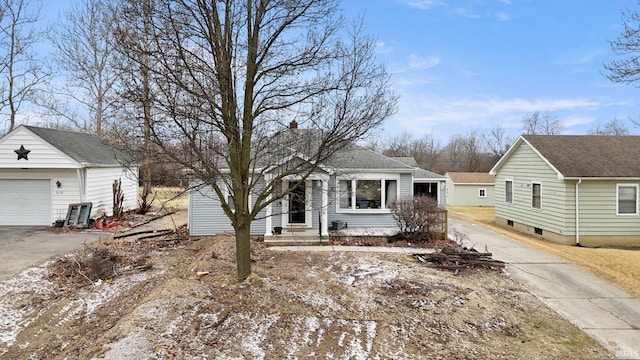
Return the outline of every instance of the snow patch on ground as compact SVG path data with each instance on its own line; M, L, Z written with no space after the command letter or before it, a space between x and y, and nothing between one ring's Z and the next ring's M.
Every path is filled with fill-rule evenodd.
M10 346L14 343L18 334L33 321L37 318L37 313L41 312L45 309L38 308L37 304L33 304L29 299L35 296L43 302L50 298L53 298L58 290L57 286L47 280L48 270L48 263L41 266L30 268L24 271L17 276L0 283L0 321L0 343L5 343Z

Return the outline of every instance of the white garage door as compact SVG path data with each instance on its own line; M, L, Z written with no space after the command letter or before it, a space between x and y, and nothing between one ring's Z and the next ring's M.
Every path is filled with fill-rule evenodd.
M0 180L0 225L51 225L51 189L50 180L21 180Z

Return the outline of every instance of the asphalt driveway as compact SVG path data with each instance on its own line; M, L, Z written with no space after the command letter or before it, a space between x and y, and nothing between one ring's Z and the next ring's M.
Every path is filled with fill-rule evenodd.
M79 232L57 233L48 231L47 227L37 227L23 226L19 227L7 226L0 226L0 281L4 280L16 275L30 267L40 265L59 256L81 248L86 244L111 237L111 233L93 232Z

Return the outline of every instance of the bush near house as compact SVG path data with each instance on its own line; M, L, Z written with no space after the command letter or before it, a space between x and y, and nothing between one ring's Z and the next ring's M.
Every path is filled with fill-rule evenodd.
M431 241L437 238L432 230L436 229L440 229L445 221L442 215L444 210L439 207L436 199L428 196L418 196L416 197L409 197L401 198L392 205L391 211L403 237L407 240L414 241Z

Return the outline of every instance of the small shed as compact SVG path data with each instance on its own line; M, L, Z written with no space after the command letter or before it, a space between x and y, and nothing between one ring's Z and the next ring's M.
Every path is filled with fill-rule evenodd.
M495 176L488 173L476 172L445 172L446 184L446 203L450 206L494 206L494 200Z
M113 214L113 183L119 180L124 197L123 209L128 210L137 208L138 180L138 169L130 157L102 141L96 134L83 133L22 125L0 138L0 225L51 225L54 221L65 219L70 204L92 202L92 217Z

